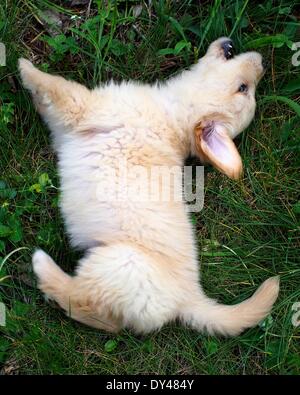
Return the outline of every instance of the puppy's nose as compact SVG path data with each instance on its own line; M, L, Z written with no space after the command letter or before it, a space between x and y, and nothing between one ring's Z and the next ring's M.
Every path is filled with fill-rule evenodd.
M269 63L264 59L262 59L262 66L264 70L268 67Z
M234 48L233 41L231 40L225 40L221 45L222 50L223 48L224 56L227 60L233 58L234 54Z

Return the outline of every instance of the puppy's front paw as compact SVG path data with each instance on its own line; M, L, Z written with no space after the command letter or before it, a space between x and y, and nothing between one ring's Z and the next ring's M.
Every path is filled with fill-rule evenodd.
M29 60L23 58L19 58L18 65L21 76L24 86L28 89L33 90L33 86L34 74L38 71Z

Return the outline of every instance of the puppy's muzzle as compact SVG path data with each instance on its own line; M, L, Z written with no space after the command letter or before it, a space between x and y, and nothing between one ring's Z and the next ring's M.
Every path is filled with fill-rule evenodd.
M231 40L227 40L221 44L221 47L223 51L224 55L224 57L228 60L234 57L234 48L233 41Z

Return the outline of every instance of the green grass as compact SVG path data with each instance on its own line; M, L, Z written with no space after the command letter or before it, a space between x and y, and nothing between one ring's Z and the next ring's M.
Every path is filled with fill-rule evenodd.
M7 66L0 69L0 299L7 307L7 327L0 327L0 369L5 373L69 374L73 373L108 374L140 373L181 374L195 373L208 374L300 374L300 330L292 325L292 304L300 301L299 229L299 156L300 139L299 128L300 68L292 65L292 43L300 40L300 27L296 1L266 1L259 5L255 2L232 0L205 2L199 7L196 1L154 1L151 7L139 1L93 2L89 12L85 6L70 6L70 2L56 1L8 0L0 4L0 41L7 45ZM129 79L149 81L166 78L191 64L204 53L209 43L221 35L231 36L238 50L252 49L260 51L270 64L257 93L258 104L255 120L237 141L245 166L243 181L234 182L207 166L205 172L205 208L193 218L199 244L202 282L207 293L225 303L237 302L249 296L265 278L277 274L281 275L281 292L271 316L260 326L247 331L237 338L227 339L208 337L174 323L166 326L159 332L143 337L138 337L127 331L112 335L85 327L66 318L61 311L45 303L35 284L31 268L31 253L36 246L43 248L66 270L72 271L80 254L69 247L58 207L59 185L55 160L50 144L48 131L34 110L27 92L22 88L16 66L20 55L29 58L45 70L56 72L92 86L99 81ZM45 21L45 10L59 11L63 25L55 36Z

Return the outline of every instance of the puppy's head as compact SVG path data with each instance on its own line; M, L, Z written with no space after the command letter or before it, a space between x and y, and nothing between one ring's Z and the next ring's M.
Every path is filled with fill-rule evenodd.
M256 106L255 95L256 87L264 72L261 54L254 52L248 52L237 55L234 54L233 42L227 38L220 38L211 44L206 54L195 67L201 79L199 100L205 110L202 114L194 129L195 149L201 160L212 164L231 178L238 179L242 173L242 162L239 154L232 140L249 125L254 115Z

